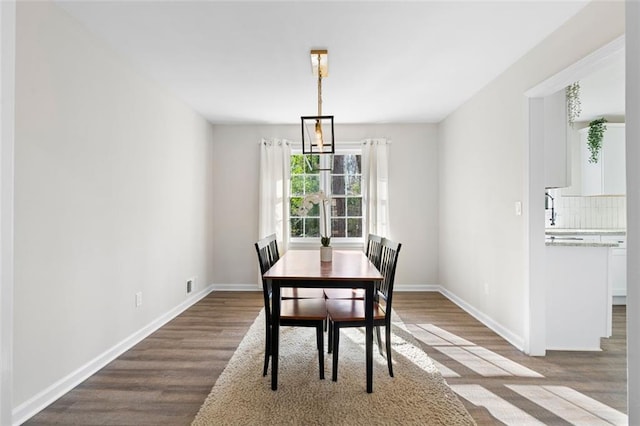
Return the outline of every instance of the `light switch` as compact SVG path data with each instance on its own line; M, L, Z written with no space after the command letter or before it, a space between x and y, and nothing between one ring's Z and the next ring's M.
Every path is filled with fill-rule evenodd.
M520 201L516 201L515 204L515 215L517 216L521 216L522 214L522 202Z

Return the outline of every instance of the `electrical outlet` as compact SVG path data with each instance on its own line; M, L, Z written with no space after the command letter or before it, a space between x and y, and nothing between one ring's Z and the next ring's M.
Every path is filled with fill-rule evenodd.
M484 283L484 293L488 295L489 293L489 285L488 283Z
M142 292L137 292L135 295L135 306L138 307L142 306Z
M186 293L189 294L193 291L195 282L195 278L191 278L186 281Z

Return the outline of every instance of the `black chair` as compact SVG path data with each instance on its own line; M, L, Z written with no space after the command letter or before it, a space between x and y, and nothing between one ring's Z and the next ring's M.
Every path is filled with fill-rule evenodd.
M320 379L324 379L324 326L327 315L325 298L312 298L310 299L285 299L280 301L280 325L285 326L292 326L315 327L316 331L319 362L319 373ZM262 279L265 314L265 354L263 372L263 376L266 376L271 354L271 329L273 320L272 313L272 290L271 281ZM261 274L265 273L273 264L269 236L255 243Z
M305 288L287 287L281 289L281 299L310 298L324 298L324 293L322 288ZM276 234L274 233L264 238L268 241L272 265L277 261L280 257L276 239Z
M380 352L382 353L380 331L379 326L385 326L386 352L389 374L393 378L391 347L391 308L396 267L401 244L383 238L381 247L380 264L380 271L384 278L374 296L374 325ZM333 352L333 363L332 380L337 381L340 329L346 327L365 327L365 302L361 299L327 299L327 307L329 322L329 352Z
M329 288L324 290L325 297L328 299L364 299L365 292L364 289L353 289ZM380 264L380 258L383 238L374 234L369 234L367 241L366 255L379 270Z

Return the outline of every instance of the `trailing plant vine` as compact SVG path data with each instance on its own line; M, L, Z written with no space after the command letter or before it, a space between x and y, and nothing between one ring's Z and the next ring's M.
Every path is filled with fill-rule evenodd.
M600 118L592 121L589 124L589 128L587 144L590 152L589 163L598 163L598 157L602 144L604 133L606 129L606 124L604 124L608 121L604 118Z
M580 91L580 82L575 82L567 86L565 90L566 94L567 114L567 120L569 124L573 127L574 122L579 116L581 112Z

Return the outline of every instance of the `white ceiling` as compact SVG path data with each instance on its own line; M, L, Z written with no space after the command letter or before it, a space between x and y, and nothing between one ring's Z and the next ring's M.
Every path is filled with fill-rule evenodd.
M311 71L309 50L313 48L329 49L329 76L323 80L323 113L335 116L336 123L419 122L439 122L582 8L585 1L388 1L365 2L361 1L288 2L280 1L75 1L57 0L58 4L132 62L135 67L168 88L211 122L298 123L300 115L315 115L317 106L317 82Z

